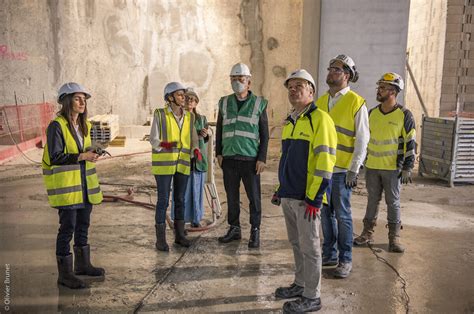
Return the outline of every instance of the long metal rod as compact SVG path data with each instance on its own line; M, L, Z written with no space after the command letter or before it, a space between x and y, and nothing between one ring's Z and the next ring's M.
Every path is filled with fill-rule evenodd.
M417 84L410 66L408 60L408 56L407 54L406 62L406 66L412 82L415 89L416 93L421 105L425 116L429 117L429 115L426 107L423 100Z

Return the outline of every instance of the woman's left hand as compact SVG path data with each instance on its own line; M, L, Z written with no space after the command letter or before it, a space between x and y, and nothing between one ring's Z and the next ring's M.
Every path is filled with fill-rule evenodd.
M208 133L208 130L205 128L203 128L200 132L200 136L205 137L207 137Z

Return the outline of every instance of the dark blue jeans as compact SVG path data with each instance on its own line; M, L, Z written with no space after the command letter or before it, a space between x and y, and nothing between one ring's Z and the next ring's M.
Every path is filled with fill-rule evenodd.
M350 200L352 189L345 186L346 173L334 173L332 179L331 192L329 206L323 206L321 213L321 220L324 239L323 244L323 257L324 261L337 261L339 256L339 262L352 262L353 225L352 220L352 216ZM337 254L339 250L339 255Z
M184 202L185 194L187 183L189 176L180 173L176 173L173 175L155 175L155 179L157 184L157 189L158 197L156 205L155 220L155 224L160 224L165 223L166 219L166 212L169 205L169 198L171 187L171 183L173 183L173 200L175 205L174 208L174 216L175 220L184 220Z
M90 217L92 209L92 205L86 202L85 207L77 209L58 209L60 227L58 231L56 246L56 256L66 256L70 254L70 242L74 234L74 246L84 246L88 244L88 231L90 224Z

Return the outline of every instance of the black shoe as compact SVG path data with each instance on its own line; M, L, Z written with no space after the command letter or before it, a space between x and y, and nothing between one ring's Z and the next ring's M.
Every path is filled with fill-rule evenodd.
M226 235L218 238L218 241L221 243L228 243L234 240L240 240L241 238L241 228L238 226L230 226L228 231Z
M302 296L303 290L304 292L304 287L298 285L294 283L287 287L280 287L275 290L275 296L276 298L285 299L293 298Z
M292 301L285 302L285 303L283 307L283 312L286 313L293 313L312 312L320 310L322 306L320 298L312 299L307 298L303 296L302 297L296 300Z
M259 248L260 244L260 233L258 228L252 228L248 245L249 248Z

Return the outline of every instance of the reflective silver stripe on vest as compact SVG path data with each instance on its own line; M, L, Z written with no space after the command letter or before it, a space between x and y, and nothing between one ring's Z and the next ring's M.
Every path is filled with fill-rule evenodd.
M152 149L152 153L156 154L173 153L179 153L179 149L175 147L170 150L164 149L160 150Z
M317 147L313 150L314 155L315 154L317 154L321 152L326 152L332 155L336 155L336 149L330 147L326 145L321 145Z
M391 139L383 140L379 141L371 138L369 142L370 143L376 145L383 145L396 144L403 143L403 139Z
M380 157L391 156L401 154L399 155L403 154L403 151L401 150L396 150L380 152L376 152L369 149L368 150L368 154L369 154L375 157Z
M175 161L152 161L152 166L172 166L176 165L177 162Z
M409 157L410 156L415 155L415 153L414 149L407 151L404 155L405 157Z
M96 174L96 168L94 168L86 170L86 176L90 176L91 175Z
M255 139L257 139L257 135L253 133L239 130L236 130L235 133L236 136L240 136L249 138L257 140Z
M315 170L314 172L314 176L316 176L321 177L327 179L331 179L332 176L332 172L325 171L321 170Z
M166 142L168 141L168 137L166 123L166 115L165 110L162 110L158 109L159 117L160 115L161 127L161 135L162 141Z
M91 195L96 194L101 192L100 187L96 187L96 188L86 190L88 191L88 195Z
M183 160L179 159L177 163L185 166L190 167L190 162L188 161Z
M257 114L260 106L261 100L262 102L262 97L260 96L258 96L254 105L254 109L252 115L254 117L256 117Z
M344 134L348 136L353 137L355 136L355 132L339 126L337 126L335 127L337 132Z
M227 125L235 123L237 119L235 118L231 118L233 119L223 119L223 125Z
M191 153L191 150L186 148L182 148L181 151L181 152L189 154Z
M226 120L227 118L227 104L228 96L224 97L223 101L222 110L222 114L223 120Z
M51 175L63 172L71 171L80 170L80 165L78 164L76 165L66 165L57 167L50 169L43 169L43 175Z
M234 132L224 132L222 136L224 138L232 137L234 136Z
M80 185L75 186L67 187L63 188L53 189L47 190L47 193L49 196L58 195L76 192L82 191L82 186Z
M239 121L244 122L255 125L258 125L259 120L254 114L251 118L243 116L238 116L237 119Z
M348 147L341 144L337 144L337 148L338 150L350 153L353 153L354 151L354 147Z

